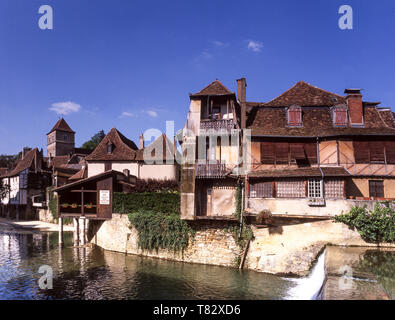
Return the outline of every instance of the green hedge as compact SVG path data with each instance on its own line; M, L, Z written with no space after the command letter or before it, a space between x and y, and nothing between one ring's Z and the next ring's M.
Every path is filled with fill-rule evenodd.
M373 211L371 210L367 210L366 206L362 207L353 207L348 213L339 215L334 217L334 221L344 223L349 226L352 230L356 229L364 241L374 243L389 242L395 242L395 211L388 202L376 203Z
M113 212L122 213L128 213L137 212L141 210L151 211L159 213L168 214L180 214L180 196L179 192L145 192L143 193L134 193L132 194L116 193L113 194Z
M173 214L162 214L152 211L140 210L140 211L129 214L129 219L133 225L138 231L138 244L140 248L150 250L166 249L176 251L187 249L190 237L192 239L194 235L194 230L192 230L186 221L180 219L179 215Z

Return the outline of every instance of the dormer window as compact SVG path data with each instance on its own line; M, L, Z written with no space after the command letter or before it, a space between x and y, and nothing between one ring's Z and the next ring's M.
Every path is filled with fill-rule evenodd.
M113 144L112 143L108 143L107 146L107 153L110 154L113 152Z
M302 126L302 112L301 107L297 106L290 106L287 111L287 115L288 125L291 126Z
M336 106L334 107L333 108L333 124L336 126L347 126L348 122L347 111L347 107L345 106Z

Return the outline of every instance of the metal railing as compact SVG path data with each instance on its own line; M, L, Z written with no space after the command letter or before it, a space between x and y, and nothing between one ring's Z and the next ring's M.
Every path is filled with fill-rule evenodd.
M204 164L196 164L196 177L205 178L215 178L224 177L226 173L226 164L224 163L215 163L213 164L208 162Z

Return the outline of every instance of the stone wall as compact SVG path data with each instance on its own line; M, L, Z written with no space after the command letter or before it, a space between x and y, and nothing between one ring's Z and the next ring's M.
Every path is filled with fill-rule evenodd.
M48 209L41 208L39 209L38 210L38 217L40 221L51 223L55 223L55 221L52 212Z
M275 218L273 223L277 226L268 228L257 228L252 226L255 238L250 244L244 267L256 271L277 274L287 274L303 276L308 273L319 252L328 244L343 246L375 246L375 245L364 242L356 231L350 230L346 225L328 220L312 220L308 222L304 219ZM104 222L91 220L89 224L88 240L105 249L114 251L178 261L227 266L235 266L237 258L242 254L231 233L225 231L231 222L207 221L198 221L190 222L191 226L197 231L194 240L184 252L176 253L165 250L153 251L144 251L138 248L138 233L131 225L126 214L113 214L113 218ZM382 245L386 247L392 245Z
M138 234L136 229L131 226L127 214L113 214L113 218L104 222L91 220L89 224L88 239L93 243L105 249L114 251L178 261L217 265L228 266L235 266L235 262L240 253L240 250L233 238L232 234L223 230L229 226L228 223L212 221L210 222L193 222L191 223L196 232L194 239L186 250L177 253L166 250L150 251L138 249Z

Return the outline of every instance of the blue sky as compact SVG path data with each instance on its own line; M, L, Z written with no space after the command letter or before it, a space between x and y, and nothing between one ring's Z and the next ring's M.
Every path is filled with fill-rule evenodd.
M220 0L203 1L59 0L2 0L0 5L0 154L17 153L24 146L45 148L45 135L59 118L58 112L66 107L71 112L64 117L76 133L76 145L80 145L101 129L107 131L114 126L137 143L140 133L149 128L165 129L165 120L175 120L176 129L183 127L189 104L189 93L198 91L217 78L232 90L236 92L236 79L245 76L247 80L247 99L251 101L265 101L274 98L301 79L327 90L342 94L345 87L363 88L364 99L370 101L382 101L382 106L395 107L395 1L364 1L310 0L292 1L278 0L242 1ZM338 27L339 7L344 4L352 5L354 15L353 30L342 30ZM38 8L45 3L53 7L53 30L41 30L38 26L39 17Z

